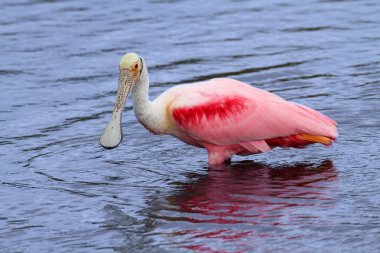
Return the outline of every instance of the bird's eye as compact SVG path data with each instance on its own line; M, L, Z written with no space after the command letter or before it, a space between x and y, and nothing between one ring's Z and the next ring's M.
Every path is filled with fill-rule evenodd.
M138 68L138 64L135 64L134 68L135 67L136 70Z

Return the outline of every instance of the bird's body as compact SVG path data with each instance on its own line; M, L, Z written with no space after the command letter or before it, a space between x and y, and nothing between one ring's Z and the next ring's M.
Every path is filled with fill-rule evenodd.
M210 164L218 164L230 160L232 155L249 155L268 151L275 147L302 147L314 143L329 145L336 139L337 135L336 123L324 115L305 106L287 101L276 95L230 78L220 78L202 82L190 84L178 85L167 90L151 102L148 98L149 80L146 66L142 61L143 69L133 89L134 109L137 118L148 130L155 134L168 134L174 136L188 144L207 149L208 153L208 160Z

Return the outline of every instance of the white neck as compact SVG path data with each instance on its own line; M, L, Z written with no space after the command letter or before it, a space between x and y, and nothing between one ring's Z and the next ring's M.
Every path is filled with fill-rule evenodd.
M143 124L145 128L156 134L164 133L165 118L163 118L160 112L155 103L150 101L148 93L149 89L149 78L148 71L144 60L143 63L143 68L142 72L135 85L132 91L134 112L138 120Z

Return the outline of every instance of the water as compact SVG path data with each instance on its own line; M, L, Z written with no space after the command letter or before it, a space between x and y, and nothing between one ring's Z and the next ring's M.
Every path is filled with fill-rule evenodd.
M380 204L379 119L380 95L380 3L376 1L212 1L90 1L4 0L0 12L0 88L0 197L0 252L375 252L380 251ZM138 52L146 61L150 72L152 97L177 84L224 76L232 77L275 93L287 99L313 107L339 122L340 137L333 147L327 148L318 145L302 150L276 150L270 153L243 158L236 157L231 165L215 169L208 169L206 151L185 145L170 136L152 136L140 125L131 111L132 105L129 100L124 115L124 142L116 149L107 152L98 145L98 138L110 116L116 94L119 59L125 52Z

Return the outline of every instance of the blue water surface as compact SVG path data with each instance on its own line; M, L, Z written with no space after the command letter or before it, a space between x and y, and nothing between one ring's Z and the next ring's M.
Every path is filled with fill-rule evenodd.
M0 246L0 252L303 252L380 252L380 164L379 160L380 126L380 1L274 1L173 1L169 0L107 1L3 0L0 9ZM130 99L123 116L124 140L116 150L104 150L99 146L98 139L111 114L116 95L119 59L125 52L136 52L145 58L150 73L152 98L174 85L220 77L232 77L320 111L338 122L340 137L331 148L315 145L305 149L276 150L261 155L234 158L232 164L209 169L205 150L189 146L169 136L152 136L135 120Z

